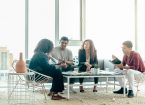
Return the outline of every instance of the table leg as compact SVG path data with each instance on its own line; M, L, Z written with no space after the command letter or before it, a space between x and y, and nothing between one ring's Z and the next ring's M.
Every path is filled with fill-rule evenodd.
M125 83L124 81L123 92L124 98L125 96ZM125 75L123 79L124 79L125 82Z
M69 85L70 81L70 79L71 78L67 77L67 88L68 100L70 97L70 91L69 93L70 89L69 91L70 87L69 89L70 85L69 87L70 83Z
M108 91L108 76L106 79L106 94Z

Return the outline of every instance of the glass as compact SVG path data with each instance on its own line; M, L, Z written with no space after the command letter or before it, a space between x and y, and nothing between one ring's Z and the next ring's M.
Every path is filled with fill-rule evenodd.
M91 68L91 73L94 74L99 74L100 68Z
M79 69L80 68L74 68L74 73L78 73Z
M61 36L66 36L71 40L80 40L80 0L60 0L59 5L59 38L63 37Z
M47 38L53 41L54 43L55 41L55 0L29 0L29 58L31 58L33 54L35 48L37 44L41 39L46 38Z
M97 68L97 74L101 73L100 72L100 68Z
M117 56L122 58L122 54L123 55L121 50L120 47L121 46L123 41L127 40L131 40L134 44L134 35L135 37L134 30L134 25L135 27L134 18L134 0L86 0L86 39L92 39L96 48L98 53L98 57L103 58L110 59L110 56L113 54L119 54L115 56ZM111 47L106 47L109 46Z

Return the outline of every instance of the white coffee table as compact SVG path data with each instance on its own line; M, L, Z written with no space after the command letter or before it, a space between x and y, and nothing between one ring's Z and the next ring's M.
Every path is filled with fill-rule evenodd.
M73 78L92 78L97 77L102 78L106 78L106 92L108 92L108 78L116 77L123 78L125 79L125 75L123 74L116 74L112 72L108 72L108 73L104 71L105 72L100 72L100 74L93 74L85 72L83 73L78 73L68 72L64 72L62 73L65 78L67 78L67 98L70 99L70 88L69 90L70 83L70 79ZM125 83L123 89L124 87L124 91L123 95L125 98Z

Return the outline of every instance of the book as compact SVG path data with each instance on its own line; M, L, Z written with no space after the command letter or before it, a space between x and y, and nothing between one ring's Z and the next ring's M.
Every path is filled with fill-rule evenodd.
M110 62L114 63L112 64L121 64L121 60L120 60L117 58L116 58Z

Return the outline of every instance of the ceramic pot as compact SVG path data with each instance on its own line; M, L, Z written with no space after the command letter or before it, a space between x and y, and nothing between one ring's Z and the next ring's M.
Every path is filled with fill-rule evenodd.
M26 64L23 59L23 54L21 53L20 52L19 59L16 64L16 68L15 68L17 73L26 73Z

